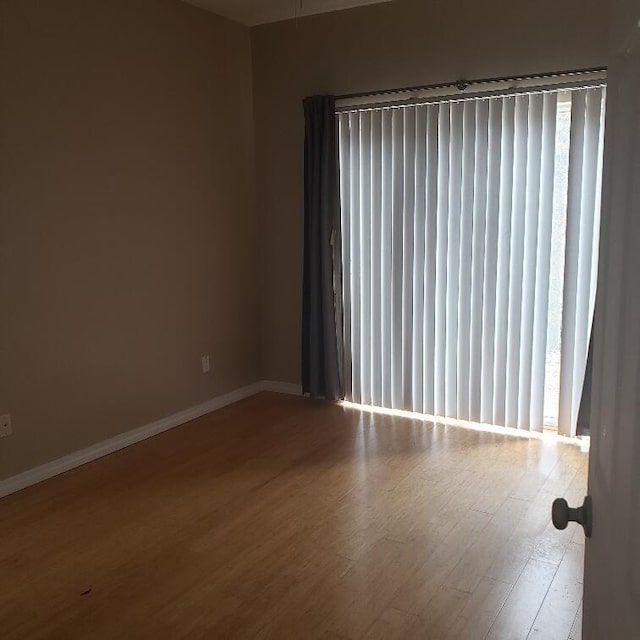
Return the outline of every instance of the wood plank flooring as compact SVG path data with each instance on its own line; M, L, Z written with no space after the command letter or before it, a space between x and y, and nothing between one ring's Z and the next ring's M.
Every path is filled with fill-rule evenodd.
M195 639L199 638L448 639L579 639L581 618L583 535L573 524L561 533L549 522L552 499L565 495L570 503L581 504L586 488L587 456L574 446L367 413L340 406L263 393L0 501L0 623L2 639Z

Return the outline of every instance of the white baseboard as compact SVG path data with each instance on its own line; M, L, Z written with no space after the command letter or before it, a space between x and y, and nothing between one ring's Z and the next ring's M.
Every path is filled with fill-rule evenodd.
M302 394L302 386L299 384L265 380L260 383L262 391L268 391L270 392L301 396Z
M0 498L75 468L190 421L262 391L268 391L293 395L301 395L301 387L295 384L270 381L260 381L222 395L149 424L124 433L86 448L0 481Z

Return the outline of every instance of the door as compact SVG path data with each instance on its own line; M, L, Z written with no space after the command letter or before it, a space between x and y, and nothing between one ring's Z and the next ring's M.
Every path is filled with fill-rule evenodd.
M592 397L589 491L593 499L593 528L591 538L586 541L583 638L590 640L631 640L640 638L640 83L640 0L614 0L605 145L605 160L600 263L594 332L594 371Z

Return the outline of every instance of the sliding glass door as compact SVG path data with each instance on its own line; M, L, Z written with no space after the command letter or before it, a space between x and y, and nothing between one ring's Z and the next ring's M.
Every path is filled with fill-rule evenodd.
M574 433L584 374L594 304L598 243L600 182L605 88L600 86L432 102L409 106L381 106L338 113L340 150L346 362L349 397L353 402L538 431L554 421L562 434Z

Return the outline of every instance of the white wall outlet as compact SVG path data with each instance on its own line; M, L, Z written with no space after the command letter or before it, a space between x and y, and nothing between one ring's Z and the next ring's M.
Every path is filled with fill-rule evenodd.
M202 374L203 373L209 373L211 370L210 361L210 357L209 355L205 355L201 357Z
M0 415L0 437L4 437L12 435L12 431L11 418L10 414Z

